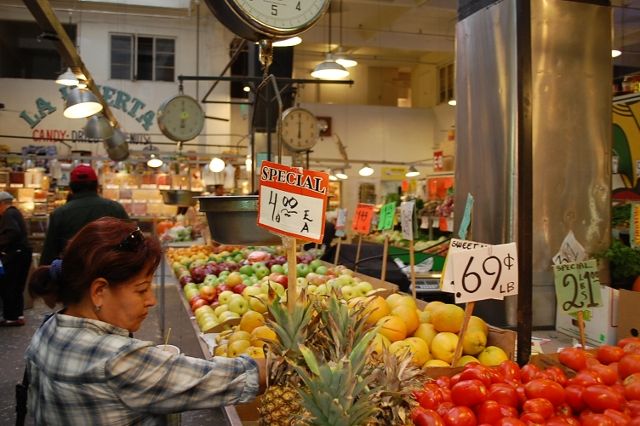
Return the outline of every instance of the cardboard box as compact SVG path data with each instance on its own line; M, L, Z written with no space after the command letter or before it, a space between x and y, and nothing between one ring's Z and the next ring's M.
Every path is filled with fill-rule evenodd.
M618 315L618 322L617 339L619 340L623 338L632 336L635 337L640 337L640 317L635 310L640 307L640 292L621 289L619 292Z
M591 309L591 317L589 321L585 321L585 330L586 344L590 346L599 346L605 344L615 344L617 340L618 316L618 302L619 294L617 290L607 286L601 286L602 305L596 308ZM572 316L565 313L557 306L556 309L556 331L557 331L579 340L580 336L577 320Z

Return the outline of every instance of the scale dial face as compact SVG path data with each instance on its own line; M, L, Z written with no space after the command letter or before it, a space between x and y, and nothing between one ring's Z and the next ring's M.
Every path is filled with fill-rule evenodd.
M193 139L200 134L203 128L205 119L204 112L196 99L186 95L177 95L164 102L159 108L157 118L158 125L162 133L167 137L175 141L187 141Z
M332 0L205 0L208 6L223 24L239 36L252 41L257 41L262 39L285 38L299 34L311 27L325 12Z
M317 143L319 136L319 128L317 119L310 111L295 106L284 111L281 122L281 133L282 141L288 149L295 152L308 151Z

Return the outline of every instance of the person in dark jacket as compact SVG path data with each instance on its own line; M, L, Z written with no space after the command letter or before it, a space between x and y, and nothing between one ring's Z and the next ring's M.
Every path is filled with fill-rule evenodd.
M24 305L23 294L32 259L32 250L29 245L26 224L20 211L12 205L14 197L6 192L0 192L0 260L3 266L4 274L0 274L0 297L3 303L3 313L4 319L0 321L0 326L21 326L25 324L23 313Z
M70 176L70 187L72 195L66 204L56 209L51 213L40 262L41 265L49 265L52 261L60 256L68 241L83 227L87 224L103 217L112 217L122 219L130 219L122 205L115 201L103 198L97 193L98 183L97 175L91 166L82 163L73 169Z

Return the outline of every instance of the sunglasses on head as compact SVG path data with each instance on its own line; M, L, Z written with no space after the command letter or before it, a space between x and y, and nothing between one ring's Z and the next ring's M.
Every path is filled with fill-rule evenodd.
M138 227L133 231L115 247L117 250L130 251L134 251L140 247L144 243L145 239L144 235L139 227Z

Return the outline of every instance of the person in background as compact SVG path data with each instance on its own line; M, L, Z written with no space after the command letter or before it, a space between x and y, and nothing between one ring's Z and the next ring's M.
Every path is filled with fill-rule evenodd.
M51 212L40 262L41 265L48 265L61 254L67 242L85 225L99 218L107 216L124 219L129 218L122 205L115 201L103 198L97 193L98 181L96 173L90 165L82 164L75 167L70 173L70 188L72 194L67 203Z
M32 275L29 285L30 294L64 305L64 309L48 318L35 334L27 350L28 410L37 425L139 425L166 424L168 414L189 410L210 408L243 403L253 399L265 385L265 362L245 356L235 358L217 357L207 360L165 352L152 342L137 340L129 335L137 330L156 302L151 281L162 255L158 239L145 237L136 225L128 221L105 217L86 225L69 242L61 259L57 259L49 266L40 266Z
M6 192L0 192L0 260L3 266L4 273L0 275L0 297L3 303L3 315L4 319L0 321L0 326L19 326L26 325L23 314L24 304L23 293L32 260L32 250L29 244L26 224L20 211L12 205L14 197Z

